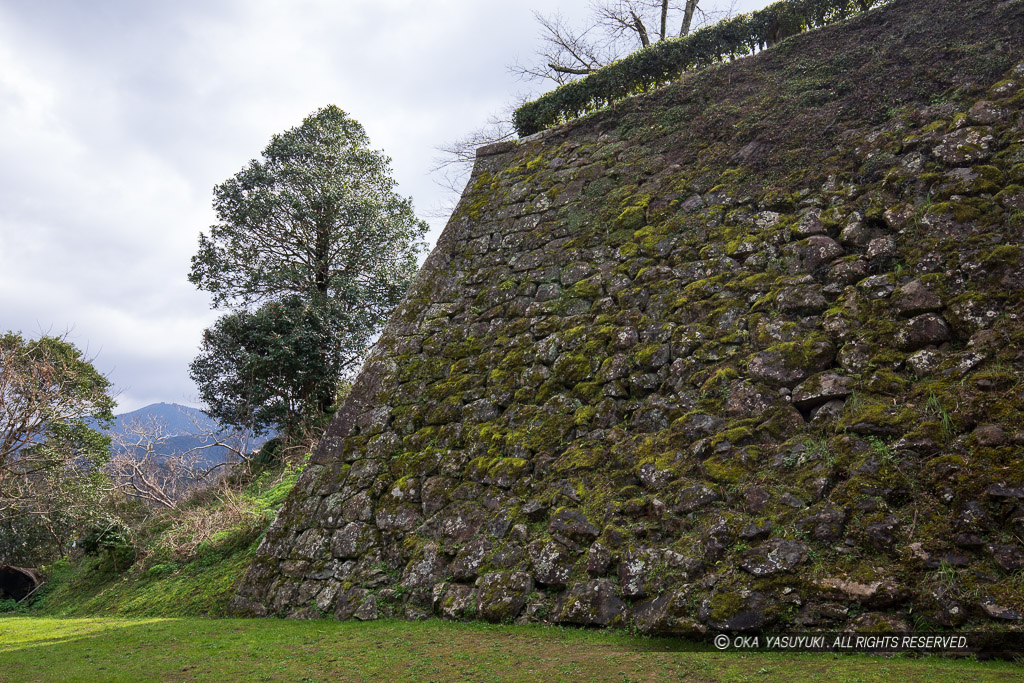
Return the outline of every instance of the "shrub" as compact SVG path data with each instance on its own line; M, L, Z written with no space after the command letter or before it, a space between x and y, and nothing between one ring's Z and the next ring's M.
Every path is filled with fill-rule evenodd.
M519 137L531 135L559 123L609 105L617 100L643 92L676 78L685 71L702 68L727 59L761 50L788 36L836 22L884 3L889 0L782 0L756 12L740 15L676 39L658 41L579 80L567 83L514 111L513 122Z

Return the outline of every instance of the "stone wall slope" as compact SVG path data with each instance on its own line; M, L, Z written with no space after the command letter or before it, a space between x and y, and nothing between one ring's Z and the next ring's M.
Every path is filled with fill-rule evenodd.
M371 619L388 616L620 625L663 634L767 627L872 629L1014 625L1024 612L1024 260L1024 2L899 0L844 24L790 39L758 56L690 75L674 85L530 139L482 150L468 188L439 242L390 324L240 583L234 607L240 614Z

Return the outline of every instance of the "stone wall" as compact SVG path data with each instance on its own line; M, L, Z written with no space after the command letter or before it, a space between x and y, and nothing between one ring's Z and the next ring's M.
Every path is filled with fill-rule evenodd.
M1024 518L1024 274L1020 245L1024 231L1024 3L901 1L836 27L797 37L757 56L695 74L668 88L533 138L483 149L461 203L263 542L233 604L241 614L370 619L386 616L535 621L637 628L660 633L781 626L855 628L1005 624L1021 619Z

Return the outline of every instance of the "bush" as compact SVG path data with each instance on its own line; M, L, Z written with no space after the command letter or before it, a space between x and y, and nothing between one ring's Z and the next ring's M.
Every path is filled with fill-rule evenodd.
M117 522L112 522L103 527L95 527L91 529L76 543L87 555L99 557L102 565L108 565L114 572L129 568L135 559L135 550L131 531L123 525Z
M284 449L284 440L279 437L274 437L265 442L258 451L251 461L254 468L260 471L278 466L281 462L282 452Z
M783 0L751 14L742 14L677 39L659 41L595 72L582 79L568 83L516 109L513 115L513 123L520 138L530 135L559 123L611 104L617 100L643 92L676 78L685 71L702 68L726 59L751 53L802 31L831 24L889 0Z
M22 602L12 599L0 599L0 614L21 613L27 613L29 610L28 602Z

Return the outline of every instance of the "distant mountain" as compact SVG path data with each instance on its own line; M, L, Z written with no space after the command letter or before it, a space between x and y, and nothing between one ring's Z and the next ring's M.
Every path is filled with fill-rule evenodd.
M159 437L158 451L160 455L175 456L193 452L197 458L197 464L207 467L233 459L233 450L251 451L257 449L271 437L267 436L236 435L231 428L223 427L214 419L201 410L183 405L161 402L116 416L113 425L104 432L115 438L115 442L140 443ZM133 449L141 456L144 452L144 445ZM218 445L218 441L227 445Z
M114 426L111 431L125 431L130 424L135 423L142 424L152 422L159 423L169 435L182 435L222 431L219 423L200 409L177 404L160 402L130 412L121 414L116 416Z

